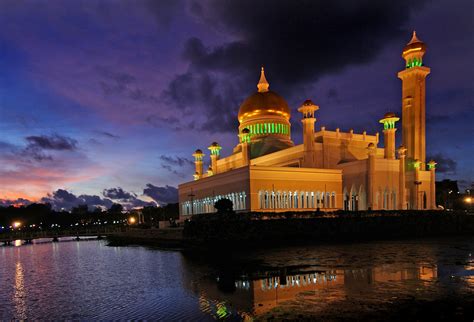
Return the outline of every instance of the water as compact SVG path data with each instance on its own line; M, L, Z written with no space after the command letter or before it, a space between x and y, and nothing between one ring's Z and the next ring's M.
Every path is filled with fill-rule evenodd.
M30 245L0 247L0 320L17 319L52 319L111 320L120 319L187 320L212 320L219 319L238 320L265 319L269 317L299 318L301 314L324 319L338 317L348 318L365 314L374 314L379 317L402 303L444 301L448 299L461 299L474 302L474 238L453 238L418 241L391 241L372 243L326 245L259 250L237 254L217 253L210 258L183 256L180 252L156 250L139 247L107 247L105 241L62 241L58 243L37 243ZM457 310L466 310L461 302Z

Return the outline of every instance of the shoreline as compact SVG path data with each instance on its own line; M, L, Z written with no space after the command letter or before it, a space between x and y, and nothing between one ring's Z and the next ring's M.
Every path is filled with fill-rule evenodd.
M183 227L160 229L144 229L134 228L124 232L110 234L107 238L110 246L124 246L135 245L202 253L216 249L237 250L289 246L300 246L325 243L352 242L359 242L425 238L469 235L474 236L474 215L465 213L422 213L398 215L384 214L376 216L353 216L293 218L282 218L266 220L252 218L251 214L246 218L239 214L197 216Z

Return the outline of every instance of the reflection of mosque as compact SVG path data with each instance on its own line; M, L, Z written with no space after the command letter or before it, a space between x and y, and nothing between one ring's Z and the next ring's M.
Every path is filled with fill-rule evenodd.
M248 277L234 279L228 276L221 276L214 280L207 279L199 282L199 285L195 285L194 291L199 294L201 310L217 318L232 315L237 315L245 319L255 315L263 314L282 304L290 302L302 295L309 296L322 297L324 301L319 303L327 305L335 301L342 300L353 293L357 295L361 289L378 283L395 282L410 280L428 281L437 277L437 267L420 266L402 269L391 265L383 265L368 269L314 271L288 274L283 270L279 272L267 272L268 276L253 278ZM330 297L326 296L329 290L333 290Z

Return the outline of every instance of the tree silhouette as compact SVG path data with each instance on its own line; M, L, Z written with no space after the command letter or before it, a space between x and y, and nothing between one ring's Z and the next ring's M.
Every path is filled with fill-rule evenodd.
M232 201L226 198L222 198L215 202L214 206L217 210L217 213L229 213L233 211L233 205Z

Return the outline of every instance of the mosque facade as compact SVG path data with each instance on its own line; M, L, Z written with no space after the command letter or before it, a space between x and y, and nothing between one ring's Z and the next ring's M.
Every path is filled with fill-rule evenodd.
M193 214L215 212L214 202L225 197L231 200L235 211L272 212L320 210L324 211L353 210L435 209L435 161L426 161L425 112L425 80L431 69L423 65L423 57L426 51L426 45L418 39L414 31L411 41L404 48L402 54L406 68L397 74L402 83L401 119L393 112L386 113L379 121L383 128L384 146L379 148L379 134L343 132L338 129L333 131L322 127L316 132L315 127L318 106L310 100L304 101L299 108L303 131L303 144L295 145L292 140L290 119L291 110L284 98L271 90L262 68L256 92L250 96L241 104L238 115L239 124L238 130L239 142L231 155L222 158L220 154L221 146L214 141L208 148L210 156L209 168L204 172L204 152L198 148L193 155L195 162L194 180L179 185L180 217L184 219ZM402 145L396 149L395 140L397 121L401 121Z

